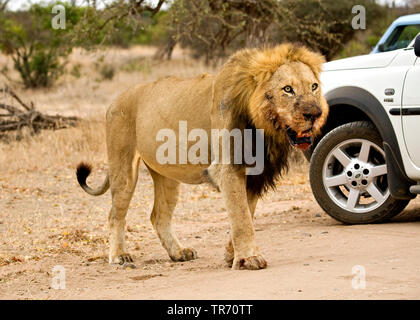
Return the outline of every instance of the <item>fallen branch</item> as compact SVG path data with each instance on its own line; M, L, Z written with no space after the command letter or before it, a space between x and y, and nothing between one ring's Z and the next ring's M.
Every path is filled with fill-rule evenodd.
M13 105L0 102L0 138L5 137L5 133L16 131L20 131L22 128L27 127L32 135L38 133L42 130L56 130L75 126L79 119L76 117L69 117L58 115L53 116L44 114L36 110L33 103L27 104L12 90L6 86L0 90L0 94L4 97L8 96L12 98L17 102L18 106Z

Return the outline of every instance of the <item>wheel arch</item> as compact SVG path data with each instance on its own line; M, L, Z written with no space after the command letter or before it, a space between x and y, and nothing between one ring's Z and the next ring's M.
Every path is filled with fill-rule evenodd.
M385 152L387 165L389 189L392 196L397 199L403 199L407 200L416 197L409 192L409 188L416 183L407 177L404 168L397 139L391 124L389 117L382 105L370 92L358 87L349 86L347 87L341 87L328 92L325 96L330 107L330 111L327 122L322 131L322 133L315 141L313 145L309 150L305 152L305 157L309 160L318 143L322 138L326 134L338 126L355 121L371 121L383 139L383 147Z

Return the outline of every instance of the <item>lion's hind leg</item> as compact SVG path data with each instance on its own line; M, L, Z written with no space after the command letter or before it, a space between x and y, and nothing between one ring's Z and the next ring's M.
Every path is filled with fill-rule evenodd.
M191 248L186 248L181 245L172 228L172 220L173 212L177 203L179 182L172 180L161 175L149 168L152 177L154 182L154 205L150 219L158 235L163 246L167 251L170 257L174 261L185 261L192 260L197 258L197 254L195 250Z
M125 241L125 220L127 212L137 181L138 169L140 157L134 155L132 159L129 163L123 163L117 168L113 168L110 165L110 172L112 199L112 207L108 219L110 231L110 241L109 264L119 264L133 267L133 260L126 250Z
M107 122L107 139L109 170L109 179L112 198L112 207L110 211L108 219L110 231L110 239L109 264L120 264L126 267L134 267L133 260L131 256L127 253L125 243L125 234L126 216L132 196L134 192L137 182L140 156L136 149L135 126L129 122L117 111L108 115Z

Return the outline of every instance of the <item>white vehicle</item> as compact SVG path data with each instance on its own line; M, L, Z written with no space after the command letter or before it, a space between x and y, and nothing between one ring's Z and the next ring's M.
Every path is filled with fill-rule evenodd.
M373 223L386 221L401 212L406 206L420 191L420 34L409 46L403 49L371 55L359 56L326 63L322 75L322 81L324 93L330 106L330 115L321 135L305 154L310 160L310 180L314 195L321 207L332 217L342 222L350 224Z

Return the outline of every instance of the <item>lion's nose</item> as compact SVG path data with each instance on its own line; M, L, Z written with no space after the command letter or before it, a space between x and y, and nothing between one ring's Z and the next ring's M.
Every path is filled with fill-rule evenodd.
M315 120L319 118L321 116L322 112L318 107L314 112L308 113L304 113L303 116L307 122L308 121L315 122Z

